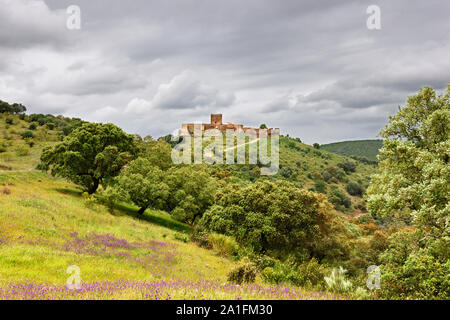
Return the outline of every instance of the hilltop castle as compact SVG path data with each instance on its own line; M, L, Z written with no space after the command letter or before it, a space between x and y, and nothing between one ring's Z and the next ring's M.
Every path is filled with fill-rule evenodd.
M211 114L211 120L209 124L192 124L194 123L182 124L180 132L193 132L196 125L200 127L202 131L210 129L217 129L221 131L232 130L237 131L241 131L245 133L248 132L255 132L258 138L261 129L250 127L245 127L241 124L236 124L229 122L222 123L222 114ZM277 129L269 128L265 130L267 130L267 136L271 136Z

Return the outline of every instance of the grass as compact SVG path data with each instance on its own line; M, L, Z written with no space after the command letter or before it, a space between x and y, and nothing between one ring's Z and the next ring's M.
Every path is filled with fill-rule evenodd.
M61 179L54 179L41 172L32 171L28 172L0 172L1 188L9 187L11 194L0 194L0 299L41 299L57 298L64 299L165 299L232 299L240 298L257 299L335 299L339 297L321 292L314 292L292 287L276 287L263 284L259 278L257 284L239 287L226 283L227 274L233 267L235 262L189 242L180 241L179 227L167 228L165 224L172 223L166 213L149 210L141 217L132 214L132 208L124 204L117 207L113 215L101 203L87 206L85 200L71 183ZM85 291L68 291L65 284L69 276L66 271L70 265L77 265L81 271L81 278ZM163 289L155 293L155 286L159 286ZM10 286L16 286L11 297ZM41 293L47 289L52 292L47 295ZM31 288L38 290L30 296ZM93 293L85 288L96 288ZM115 288L112 292L104 288Z
M163 276L172 279L202 279L207 278L225 281L227 273L232 266L232 262L214 255L209 251L196 246L191 243L185 243L176 239L180 232L187 229L172 222L160 212L148 210L142 218L130 214L130 209L125 206L126 210L117 209L117 214L113 215L101 203L93 208L86 206L83 198L73 191L74 186L61 179L54 180L43 173L35 172L0 173L0 181L11 190L11 194L0 196L0 270L0 284L12 282L50 282L62 285L67 280L66 267L74 263L81 268L84 281L111 281L126 278L130 280L139 280L154 279ZM144 265L138 267L125 261L118 263L117 255L113 252L109 255L78 254L63 249L66 239L75 232L85 237L92 234L109 235L131 242L141 242L151 240L160 241L174 246L175 262L167 272L163 271L164 262L150 268ZM137 256L147 253L145 248L132 249L130 253ZM168 224L177 227L170 229L148 221L156 221L163 225Z

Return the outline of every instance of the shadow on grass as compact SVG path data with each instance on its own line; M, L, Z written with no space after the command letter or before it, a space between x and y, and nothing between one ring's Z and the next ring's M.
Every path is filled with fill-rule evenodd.
M130 216L136 219L141 220L171 229L175 231L184 232L189 231L189 226L185 224L178 221L174 220L169 217L165 217L152 214L147 210L143 215L137 213L138 208L132 206L132 205L121 203L114 203L114 209L125 215ZM53 190L63 194L81 197L83 192L79 190L64 188L54 188ZM97 200L105 206L105 198L99 195L94 195Z
M77 196L81 196L83 192L79 190L64 188L54 188L52 189L60 193L70 195Z

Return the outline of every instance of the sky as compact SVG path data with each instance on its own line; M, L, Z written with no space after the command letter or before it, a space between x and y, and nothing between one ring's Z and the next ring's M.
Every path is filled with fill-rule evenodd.
M30 113L47 113L76 117L95 122L112 122L128 132L157 137L176 132L182 123L209 122L209 113L222 113L224 120L251 126L280 127L281 134L299 138L306 143L327 143L346 140L375 139L388 120L409 97L427 84L441 93L450 81L450 1L372 0L368 1L266 0L131 0L0 0L0 100L23 103ZM369 29L367 7L374 4L380 8L380 29ZM74 17L66 10L71 4L80 7L81 29L69 29L66 22Z

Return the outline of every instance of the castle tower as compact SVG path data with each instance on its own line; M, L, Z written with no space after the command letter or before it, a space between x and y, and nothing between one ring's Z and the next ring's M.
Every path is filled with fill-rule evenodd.
M215 126L213 127L218 127L222 125L222 114L211 114L211 125Z

